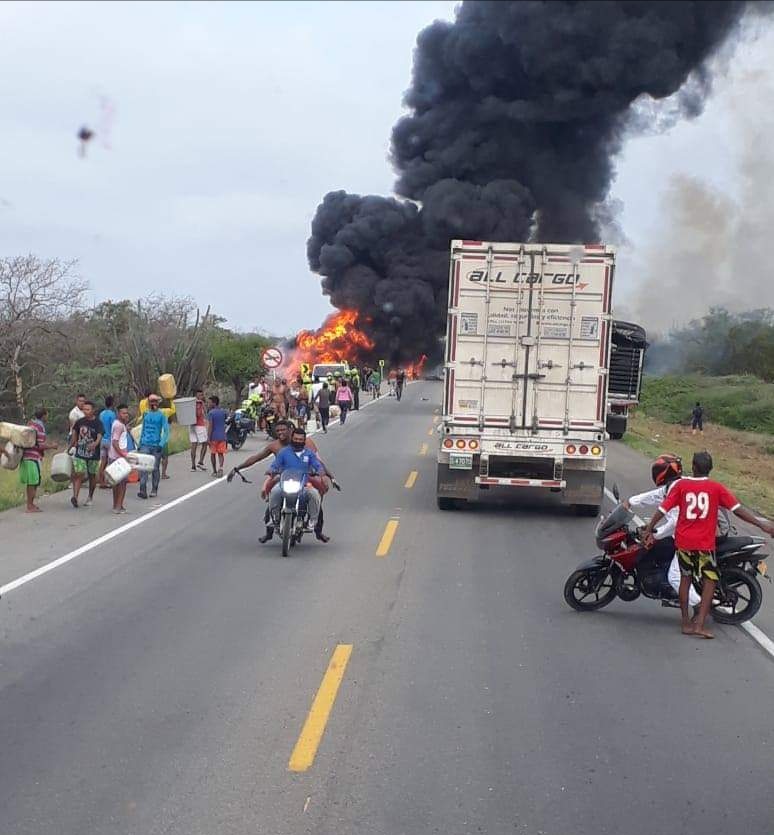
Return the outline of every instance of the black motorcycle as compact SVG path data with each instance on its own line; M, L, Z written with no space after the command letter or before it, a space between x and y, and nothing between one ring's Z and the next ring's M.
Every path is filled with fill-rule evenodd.
M656 548L652 554L643 546L631 512L620 503L595 528L596 543L603 553L581 564L566 580L563 597L569 606L579 611L591 611L603 608L617 597L626 602L634 601L641 595L661 602L664 606L679 606L678 596L668 581L668 572L674 551L668 548ZM739 624L749 620L758 612L762 602L762 591L757 575L766 575L765 555L757 553L765 541L762 537L728 535L718 539L716 545L719 579L712 605L712 615L715 621L726 624ZM696 590L700 595L701 589L697 582Z
M254 421L235 413L229 415L226 422L226 438L227 442L235 451L239 449L243 446L248 435L254 428Z

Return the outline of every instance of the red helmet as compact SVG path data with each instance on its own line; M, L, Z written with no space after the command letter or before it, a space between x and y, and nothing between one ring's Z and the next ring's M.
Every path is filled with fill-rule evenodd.
M682 476L683 471L681 458L671 453L663 453L654 460L651 471L653 480L656 486L662 486Z

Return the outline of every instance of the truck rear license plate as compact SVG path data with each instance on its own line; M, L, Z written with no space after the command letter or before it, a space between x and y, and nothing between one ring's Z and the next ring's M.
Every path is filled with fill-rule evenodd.
M449 467L452 469L468 470L472 469L473 463L473 453L458 453L452 452L450 455Z

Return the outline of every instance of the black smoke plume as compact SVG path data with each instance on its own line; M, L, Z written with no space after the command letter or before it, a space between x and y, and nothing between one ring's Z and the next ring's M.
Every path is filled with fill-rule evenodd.
M359 309L363 328L376 343L376 353L395 362L412 360L422 353L435 357L445 322L449 240L455 238L515 241L531 238L551 242L586 242L599 240L599 228L614 173L614 159L631 124L632 105L639 100L660 100L679 92L677 104L685 116L697 115L710 88L706 61L737 26L747 4L732 2L499 2L466 0L457 10L455 22L435 22L420 33L415 53L412 83L404 98L409 112L393 127L391 158L397 173L396 192L401 199L330 192L317 209L307 247L310 268L322 276L322 288L336 307Z

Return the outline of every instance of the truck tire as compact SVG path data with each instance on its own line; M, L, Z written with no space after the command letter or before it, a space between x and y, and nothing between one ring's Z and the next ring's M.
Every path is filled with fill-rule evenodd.
M439 510L446 511L457 509L457 505L454 499L447 497L442 497L440 495L437 499L437 506Z
M614 432L613 433L609 433L610 439L615 440L621 440L623 436L624 433Z

